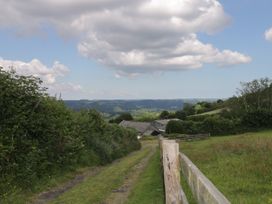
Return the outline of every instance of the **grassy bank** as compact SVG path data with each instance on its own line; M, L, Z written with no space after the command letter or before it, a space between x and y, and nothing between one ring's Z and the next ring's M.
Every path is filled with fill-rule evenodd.
M120 186L124 180L129 170L134 166L142 159L151 151L150 147L146 147L141 150L136 152L135 152L128 156L122 159L118 162L113 163L106 168L100 173L96 176L88 178L87 180L76 186L62 195L57 199L51 203L72 203L76 204L93 203L101 203L107 196L111 194L112 191Z
M76 175L80 175L87 171L91 171L92 167L88 168L79 168L75 170L69 170L61 172L59 172L49 177L46 177L40 180L39 183L29 189L14 188L13 193L10 194L5 197L2 198L0 203L7 204L20 204L31 203L34 198L40 193L44 191L48 191L50 189L54 188L63 184L69 181L75 177Z
M149 164L144 171L135 185L135 187L133 188L128 200L127 204L163 204L164 202L163 176L160 161L160 157L159 150L157 150L153 157L151 159Z
M243 204L272 203L272 156L272 131L264 131L256 133L248 133L235 136L219 137L215 137L205 141L187 142L182 142L180 146L182 152L186 154L201 170L223 193L232 203Z

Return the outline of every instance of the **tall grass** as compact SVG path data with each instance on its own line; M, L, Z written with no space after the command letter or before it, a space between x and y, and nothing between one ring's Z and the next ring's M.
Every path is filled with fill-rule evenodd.
M272 131L265 131L257 133L249 133L236 136L212 138L206 141L186 142L181 143L181 149L203 172L226 196L232 203L246 204L265 203L271 203L272 195Z

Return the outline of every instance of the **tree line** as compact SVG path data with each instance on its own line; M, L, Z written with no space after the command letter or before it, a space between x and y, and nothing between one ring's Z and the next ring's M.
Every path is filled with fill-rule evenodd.
M219 135L234 134L249 131L251 131L268 128L272 128L272 81L268 78L262 78L260 79L256 79L250 82L241 83L241 87L237 89L237 95L230 98L224 101L221 100L211 103L207 106L211 110L221 109L217 114L195 115L201 104L198 104L185 107L181 112L183 113L183 121L170 121L166 130L168 134L175 133L193 134L202 133L211 133L211 135Z

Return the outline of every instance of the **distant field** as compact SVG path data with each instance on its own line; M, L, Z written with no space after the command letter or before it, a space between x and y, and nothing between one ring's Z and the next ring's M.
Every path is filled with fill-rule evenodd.
M182 142L180 146L182 152L186 154L201 170L223 193L232 203L243 204L272 203L272 131L262 131L264 132L242 134L237 136L215 137L208 140L192 142Z
M159 111L153 110L143 109L139 109L141 110L136 110L132 111L133 118L136 120L141 121L155 120L159 117L160 113Z
M199 116L206 115L212 115L217 114L223 111L225 109L223 108L219 109L217 109L212 111L206 112L203 113L190 116L189 117Z
M164 99L159 100L153 99L155 100L65 100L64 103L69 107L75 110L86 109L95 109L103 113L109 114L112 115L119 114L125 112L131 112L140 110L145 109L145 110L161 112L163 110L170 110L174 111L177 110L182 109L185 102L194 104L200 100L201 99L168 99L170 100Z

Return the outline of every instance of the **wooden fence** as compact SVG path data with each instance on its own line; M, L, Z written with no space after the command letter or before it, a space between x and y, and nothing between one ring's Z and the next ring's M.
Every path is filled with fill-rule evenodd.
M163 165L163 169L165 192L165 198L166 204L188 204L188 202L184 192L183 191L180 184L180 175L179 154L179 145L173 140L160 139L161 156Z
M203 173L183 154L179 152L179 144L174 140L168 140L161 137L159 141L161 153L161 158L163 166L164 183L165 191L165 204L188 204L186 196L180 184L180 171L182 171L182 174L190 187L193 194L195 198L199 204L230 204L226 197L221 193Z

